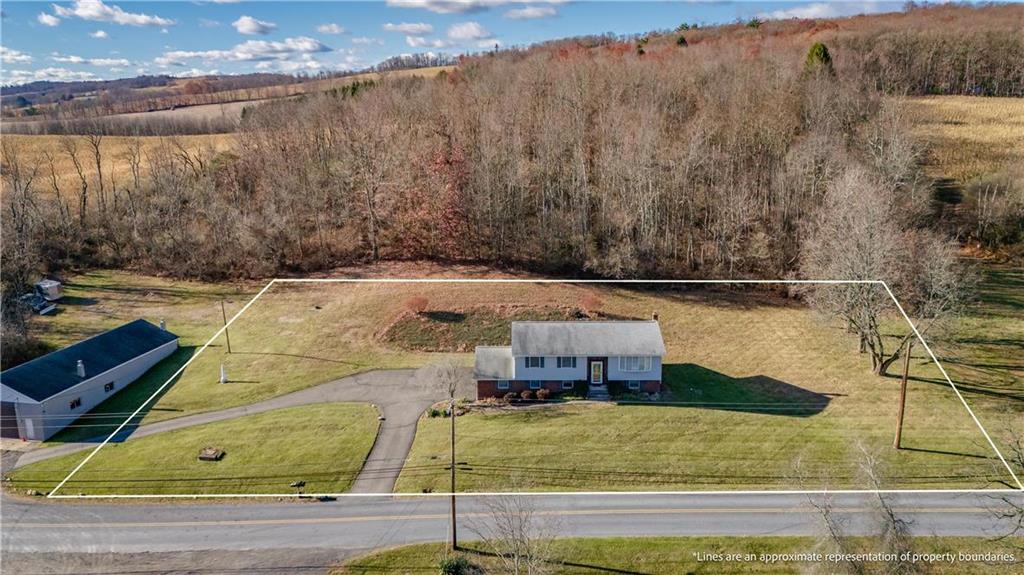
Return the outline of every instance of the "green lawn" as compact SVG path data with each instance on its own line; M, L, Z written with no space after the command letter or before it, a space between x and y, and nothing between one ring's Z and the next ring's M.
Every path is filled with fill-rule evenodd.
M866 487L857 475L858 442L882 455L886 488L999 487L1009 482L977 428L930 360L918 349L913 364L903 452L891 450L898 392L897 380L872 377L854 339L792 301L749 292L631 290L615 287L550 284L304 284L275 286L231 327L231 355L223 337L199 356L154 404L144 411L143 423L242 405L378 367L417 367L437 360L437 354L404 349L390 337L407 315L404 304L411 297L425 297L442 320L467 309L575 309L586 296L596 291L604 303L600 313L618 317L648 317L658 311L667 345L666 376L676 406L567 404L540 411L505 414L472 413L459 419L460 490L512 487L543 489L657 489L778 488L800 484ZM183 284L119 272L97 272L73 278L67 293L81 300L51 319L44 335L59 344L137 317L168 320L169 328L182 335L182 352L100 407L110 420L93 419L56 436L57 442L105 435L156 388L220 326L220 298L229 299L229 314L246 302L257 285ZM1020 364L1012 358L1019 345L1020 275L1004 271L989 277L983 301L947 353L954 376L964 380L964 393L990 430L998 421L1020 422ZM424 419L398 489L412 491L447 489L442 462L448 449L444 419ZM444 322L453 342L501 322ZM906 324L894 317L890 329L895 337L906 331ZM231 384L217 384L220 365L226 365Z
M593 575L615 573L635 575L730 574L805 574L812 565L804 562L783 562L767 563L761 559L762 554L803 553L814 551L814 540L802 537L669 537L655 538L636 538L562 539L554 542L548 566L552 575ZM394 548L354 559L334 571L331 575L366 575L384 573L399 575L437 573L439 563L447 554L440 544L422 544ZM946 553L979 553L999 550L1000 545L981 538L918 538L917 552ZM951 565L935 563L928 572L934 575L988 575L1017 573L1020 564L985 565L977 562L957 562ZM481 543L471 543L462 555L487 572L499 572L499 562L481 552ZM744 560L698 561L698 554L741 555ZM745 560L747 554L753 554L750 561Z
M871 488L861 475L861 445L881 458L883 488L981 488L1006 486L1011 480L948 384L937 383L940 373L920 349L915 353L909 387L903 451L892 450L898 395L898 380L870 375L866 358L856 352L856 340L819 320L802 307L785 303L756 303L705 294L668 296L634 292L630 298L605 298L620 313L636 315L637 308L658 309L668 351L665 374L674 405L610 404L562 404L540 409L469 413L458 420L457 458L465 463L458 475L458 490L528 489L537 490L646 490L826 488ZM447 491L448 480L444 465L449 440L446 420L421 418L415 443L397 487L398 491ZM897 335L907 327L894 320L890 329Z
M944 340L935 346L941 361L970 405L1005 455L1009 457L1008 439L1011 429L1024 430L1024 270L1008 266L989 264L981 267L982 280L979 291L979 300ZM1024 482L1024 466L1017 465L1016 472Z
M63 494L183 494L292 493L289 483L300 480L306 481L306 492L342 492L348 489L373 445L378 425L376 409L367 404L325 404L281 409L105 445L62 489ZM48 492L87 455L85 451L40 462L14 471L11 475L16 489ZM224 458L217 462L197 461L198 452L207 445L225 450Z

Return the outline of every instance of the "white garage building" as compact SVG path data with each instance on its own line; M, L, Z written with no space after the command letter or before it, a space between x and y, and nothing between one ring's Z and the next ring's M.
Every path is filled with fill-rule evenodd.
M178 336L145 320L139 319L2 372L0 376L0 403L2 407L3 436L34 440L47 439L140 377L153 366L174 352L178 345Z

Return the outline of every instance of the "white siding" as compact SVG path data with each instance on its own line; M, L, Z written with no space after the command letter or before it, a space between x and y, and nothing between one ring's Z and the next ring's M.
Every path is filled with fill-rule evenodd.
M525 357L514 357L514 379L519 380L573 381L587 379L587 358L583 356L577 356L577 368L557 368L557 356L545 356L545 368L526 368Z
M608 357L608 370L607 379L614 381L641 380L644 381L662 381L662 375L661 370L662 364L662 358L658 356L653 356L651 363L651 370L643 372L624 372L619 369L619 357L615 356Z
M19 409L28 417L32 417L35 436L26 438L43 440L47 439L140 377L153 366L177 350L177 339L108 371L90 378L41 402L41 406L19 405ZM82 405L74 410L70 409L70 402L76 398L81 398ZM104 385L111 382L115 383L114 391L104 393ZM23 417L19 416L19 425L24 433L22 422ZM38 412L30 407L41 407ZM86 370L89 362L86 358Z

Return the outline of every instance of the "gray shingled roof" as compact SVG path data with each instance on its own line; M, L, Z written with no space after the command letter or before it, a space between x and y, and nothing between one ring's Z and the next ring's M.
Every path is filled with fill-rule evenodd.
M511 353L515 356L553 356L557 355L596 356L638 355L643 356L663 356L666 352L659 324L655 321L522 321L512 322L512 340Z
M76 367L78 359L85 363L87 380L177 339L176 335L144 320L139 319L4 371L0 375L0 382L11 389L37 401L42 401L85 380L78 377Z
M478 346L475 351L474 379L481 380L505 380L513 378L514 370L511 348L506 346L500 347Z

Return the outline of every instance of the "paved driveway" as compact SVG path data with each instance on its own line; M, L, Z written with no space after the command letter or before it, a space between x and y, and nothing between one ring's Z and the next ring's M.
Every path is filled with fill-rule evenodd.
M388 493L392 491L413 442L419 416L432 404L444 398L443 392L432 383L434 379L430 368L415 369L376 370L354 375L299 391L244 406L186 416L141 426L121 433L115 440L133 439L164 432L294 406L340 402L365 402L375 405L383 418L373 447L359 475L353 484L351 491L361 493ZM58 456L94 448L103 438L88 442L64 444L35 450L22 454L14 465L18 467ZM475 396L469 370L464 371L458 394L468 397Z

